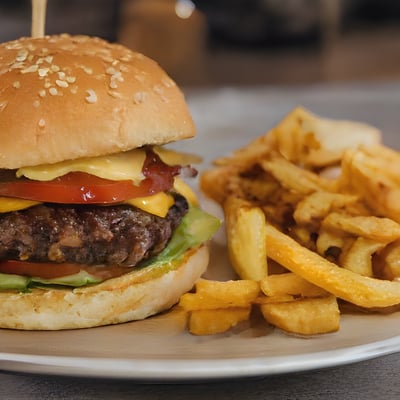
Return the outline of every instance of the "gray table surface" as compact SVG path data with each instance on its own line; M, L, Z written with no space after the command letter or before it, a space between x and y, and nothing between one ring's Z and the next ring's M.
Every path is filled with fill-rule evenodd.
M375 398L390 399L400 399L400 388L398 382L400 367L400 353L386 356L342 366L319 370L247 379L173 384L153 384L136 382L131 380L115 380L20 374L3 371L0 375L0 399L164 399L187 400L208 398L223 399L371 399ZM187 91L187 97L200 135L206 131L226 135L233 131L241 130L255 136L263 133L293 107L300 103L315 112L329 117L358 120L373 124L383 130L385 143L396 148L400 149L400 82L381 83L302 86L297 87L227 88ZM229 152L229 140L220 152ZM0 343L0 352L7 349L7 343ZM216 112L222 101L224 112ZM207 149L195 148L203 152Z

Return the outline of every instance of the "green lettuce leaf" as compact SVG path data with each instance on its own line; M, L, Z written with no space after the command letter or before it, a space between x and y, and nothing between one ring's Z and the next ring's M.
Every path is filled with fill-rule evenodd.
M185 215L180 224L175 230L168 244L164 250L156 256L143 264L146 266L151 264L154 265L165 264L179 259L191 248L195 248L211 239L220 226L220 220L196 207L191 207L188 213Z
M175 230L168 244L164 250L156 256L139 265L138 270L145 268L157 268L169 263L173 269L173 263L183 257L187 250L197 247L211 239L220 226L220 221L215 217L195 207L191 207L188 212L183 218L180 224ZM44 287L49 286L63 286L78 287L102 282L101 280L85 271L80 271L79 273L67 276L51 279L44 279L37 277L28 277L11 274L4 274L0 273L0 290L7 290L11 289L23 291L36 286Z

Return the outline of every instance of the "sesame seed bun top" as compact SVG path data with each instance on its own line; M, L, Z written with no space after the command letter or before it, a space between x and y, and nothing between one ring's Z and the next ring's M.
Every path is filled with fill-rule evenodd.
M161 144L194 136L194 126L182 93L171 78L152 60L123 46L109 43L101 39L84 36L70 36L65 34L40 38L23 38L0 45L0 168L10 169L57 162L70 159L108 154L132 149L148 144Z

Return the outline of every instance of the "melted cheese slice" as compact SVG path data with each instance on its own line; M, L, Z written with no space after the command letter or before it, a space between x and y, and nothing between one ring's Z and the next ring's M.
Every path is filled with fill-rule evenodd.
M126 152L122 152L105 156L83 158L55 163L30 167L24 167L17 170L17 177L25 176L30 179L40 181L48 181L71 172L83 172L97 176L106 179L115 181L122 180L132 180L136 185L145 178L142 173L143 164L146 158L146 151L137 149Z
M140 183L144 178L142 171L143 165L146 158L146 152L142 149L134 149L134 150L103 156L82 158L55 163L29 167L22 167L16 172L17 177L24 176L32 180L43 181L49 181L66 174L70 172L83 172L97 176L106 179L115 181L122 180L131 180L136 184ZM154 147L153 150L166 165L186 165L201 162L201 158L194 155L179 152L160 147Z
M169 209L174 203L173 197L166 193L162 192L148 197L143 197L126 200L123 204L128 204L136 207L144 211L161 217L165 217ZM21 210L40 204L40 202L8 197L0 197L0 213L4 213L8 212ZM188 200L189 204L196 206L198 203L197 197L191 188L180 178L175 178L174 185L174 190L184 196Z
M138 184L144 177L142 173L143 164L146 157L146 152L142 148L129 151L105 156L94 157L90 157L50 164L31 167L26 167L20 168L17 172L17 177L25 176L30 179L40 181L48 181L71 172L85 172L105 179L114 180L132 180L134 184ZM127 200L123 203L134 206L142 210L161 217L165 217L169 209L173 205L174 201L172 196L165 193L159 193L155 195ZM201 162L201 158L194 155L179 152L161 147L154 147L153 150L166 165L184 165ZM14 198L0 197L0 213L21 210L41 203L33 201ZM192 189L181 179L176 177L174 181L174 190L184 196L191 205L198 205L198 201L196 196Z
M153 147L154 154L155 152L165 164L170 165L181 165L198 164L202 162L202 158L199 156L187 153L180 152L169 149L160 146Z
M174 181L174 190L186 198L190 205L194 206L198 206L198 200L196 195L189 185L184 182L181 178L177 177L176 177Z
M156 215L160 217L165 217L167 214L169 209L174 203L174 199L171 195L161 192L154 195L147 197L143 197L131 199L123 202L124 204L128 204L136 207L148 213Z
M40 202L35 201L16 198L8 197L0 197L0 213L4 213L9 212L16 211L28 208L38 204L40 204Z

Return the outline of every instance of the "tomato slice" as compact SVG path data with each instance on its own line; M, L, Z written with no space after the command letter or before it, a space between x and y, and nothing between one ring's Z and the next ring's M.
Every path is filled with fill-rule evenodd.
M138 185L134 185L132 181L128 180L120 181L113 181L97 177L86 173L78 172L73 172L57 178L51 181L35 181L24 178L11 181L0 182L0 196L13 197L44 202L75 204L104 204L117 203L126 200L139 197L146 197L172 188L174 176L178 175L181 167L175 166L169 166L163 163L155 153L148 151L142 172L145 177Z
M117 266L106 266L108 267L84 265L70 263L32 262L28 262L15 260L0 261L0 273L21 275L31 277L38 277L44 279L52 279L76 274L83 270L86 271L92 275L104 280L123 275L124 274L130 272L132 268Z

